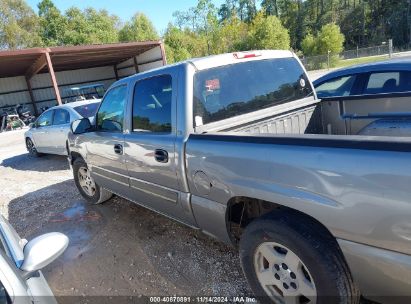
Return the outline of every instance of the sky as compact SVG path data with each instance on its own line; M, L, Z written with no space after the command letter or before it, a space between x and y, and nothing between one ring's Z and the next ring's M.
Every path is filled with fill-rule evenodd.
M118 0L53 0L54 3L63 13L68 7L75 6L83 9L87 7L92 7L96 9L106 9L112 14L119 16L123 21L127 21L129 19L137 12L142 12L148 16L152 21L160 34L164 32L169 22L173 20L172 15L174 11L181 10L185 10L196 5L198 0ZM41 0L27 0L28 4L37 12L38 10L37 5ZM214 4L218 7L225 1L223 0L213 0Z

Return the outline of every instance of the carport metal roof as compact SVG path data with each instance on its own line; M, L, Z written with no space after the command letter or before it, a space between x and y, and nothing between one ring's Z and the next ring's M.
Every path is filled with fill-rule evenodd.
M76 46L25 49L17 50L0 51L0 78L6 77L25 76L31 97L32 95L30 80L35 74L49 72L51 77L57 101L61 104L61 99L54 72L114 65L113 66L129 59L137 56L155 47L160 46L162 53L162 58L158 58L165 64L165 60L164 47L161 41L146 41L142 42L121 43L100 45Z

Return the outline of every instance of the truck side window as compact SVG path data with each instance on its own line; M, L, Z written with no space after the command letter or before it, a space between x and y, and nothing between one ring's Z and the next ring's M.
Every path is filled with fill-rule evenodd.
M109 90L104 98L97 114L97 128L99 131L118 132L123 132L123 127L124 113L127 94L127 85L120 85Z
M134 132L171 132L172 102L172 77L169 75L163 75L139 81L136 83L134 91L133 108L133 125L132 127Z

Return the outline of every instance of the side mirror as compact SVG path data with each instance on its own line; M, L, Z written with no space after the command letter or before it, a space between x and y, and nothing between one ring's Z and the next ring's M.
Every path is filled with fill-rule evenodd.
M61 233L54 232L39 236L32 240L26 244L23 250L24 256L24 261L20 269L26 272L31 272L39 270L43 268L49 264L53 261L63 253L67 247L69 242L68 237Z
M90 120L87 118L83 118L72 122L71 126L71 130L73 134L81 134L85 133L91 129L92 127Z

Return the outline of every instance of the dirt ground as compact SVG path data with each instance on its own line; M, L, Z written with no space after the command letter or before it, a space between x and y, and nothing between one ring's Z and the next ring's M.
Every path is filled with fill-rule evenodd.
M65 233L70 238L70 244L64 255L43 270L43 272L56 296L163 296L180 295L203 296L242 296L251 295L239 264L239 258L236 250L215 241L200 233L118 197L114 197L103 205L88 205L77 192L66 158L50 155L39 158L29 157L25 149L23 137L24 130L5 133L0 133L0 211L11 223L22 237L30 239L43 233L57 231Z

